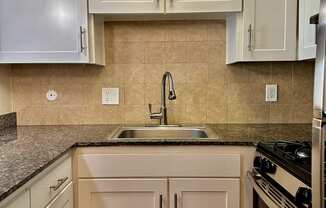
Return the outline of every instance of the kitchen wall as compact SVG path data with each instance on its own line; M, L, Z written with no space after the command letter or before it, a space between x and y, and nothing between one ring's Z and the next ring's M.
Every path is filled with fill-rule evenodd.
M10 70L10 66L8 65L0 65L0 115L12 112L11 93L11 85Z
M52 124L94 124L117 123L143 123L158 122L148 120L148 103L154 104L154 110L159 110L161 77L164 71L170 71L174 78L177 96L177 101L168 101L168 114L170 122L175 123L286 123L293 122L298 123L311 122L313 83L313 62L261 63L247 63L231 65L225 65L225 23L221 21L196 21L194 22L144 22L126 23L120 22L106 23L105 27L106 39L106 57L107 65L103 67L86 65L13 65L13 99L14 109L18 114L18 124L23 125ZM110 106L101 105L101 87L120 87L120 105ZM279 87L279 101L275 103L265 103L265 83L276 83ZM45 95L49 89L55 89L59 95L58 100L54 102L47 102Z

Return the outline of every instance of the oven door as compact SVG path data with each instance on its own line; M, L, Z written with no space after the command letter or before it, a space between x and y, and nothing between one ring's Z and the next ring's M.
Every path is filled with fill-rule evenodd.
M253 189L253 208L297 208L297 206L283 194L277 189L266 179L256 171L255 170L247 172L248 178Z

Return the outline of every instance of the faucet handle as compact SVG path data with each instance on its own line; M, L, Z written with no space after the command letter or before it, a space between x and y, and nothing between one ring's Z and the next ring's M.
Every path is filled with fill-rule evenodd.
M153 114L152 109L152 104L148 104L149 111L149 115L150 119L161 119L162 117L162 109L160 112L156 113L154 112Z

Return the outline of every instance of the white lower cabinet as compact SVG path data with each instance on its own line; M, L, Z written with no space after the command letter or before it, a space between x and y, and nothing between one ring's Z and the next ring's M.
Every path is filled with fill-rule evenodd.
M129 207L138 208L161 208L166 207L167 193L167 188L168 188L166 179L80 179L78 183L78 194L79 192L78 200L79 208L131 208Z
M158 208L167 208L169 203L171 208L216 208L216 204L220 208L239 208L240 190L240 179L196 178L175 178L173 179L80 179L78 183L79 194L78 198L79 204L79 208Z
M170 208L177 208L216 208L218 204L218 208L239 208L240 206L239 202L240 196L240 179L234 179L202 178L176 178L169 180L170 200Z
M51 202L49 204L46 208L73 208L73 187L71 182L70 184L66 186L62 192L58 194L58 196Z
M243 191L244 187L240 183L240 179L249 167L245 161L248 161L251 150L230 147L219 148L209 147L133 147L132 149L125 147L105 147L101 148L80 148L76 150L75 158L76 164L76 174L78 182L77 187L77 208L84 208L199 208L240 208L240 194L247 197ZM241 164L241 160L244 163L242 172ZM246 204L245 199L242 199L242 204ZM246 205L241 208L250 208Z

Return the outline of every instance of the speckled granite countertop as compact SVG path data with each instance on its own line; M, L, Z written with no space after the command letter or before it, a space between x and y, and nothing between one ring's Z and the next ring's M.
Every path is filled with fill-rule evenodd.
M203 139L163 140L141 140L111 139L110 136L121 126L117 125L95 125L73 126L28 126L14 127L0 130L0 202L47 167L73 147L101 146L124 145L254 145L258 142L262 141L289 140L311 141L311 124L283 124L277 125L251 124L252 125L235 124L229 125L217 124L206 125L216 133L216 138Z

